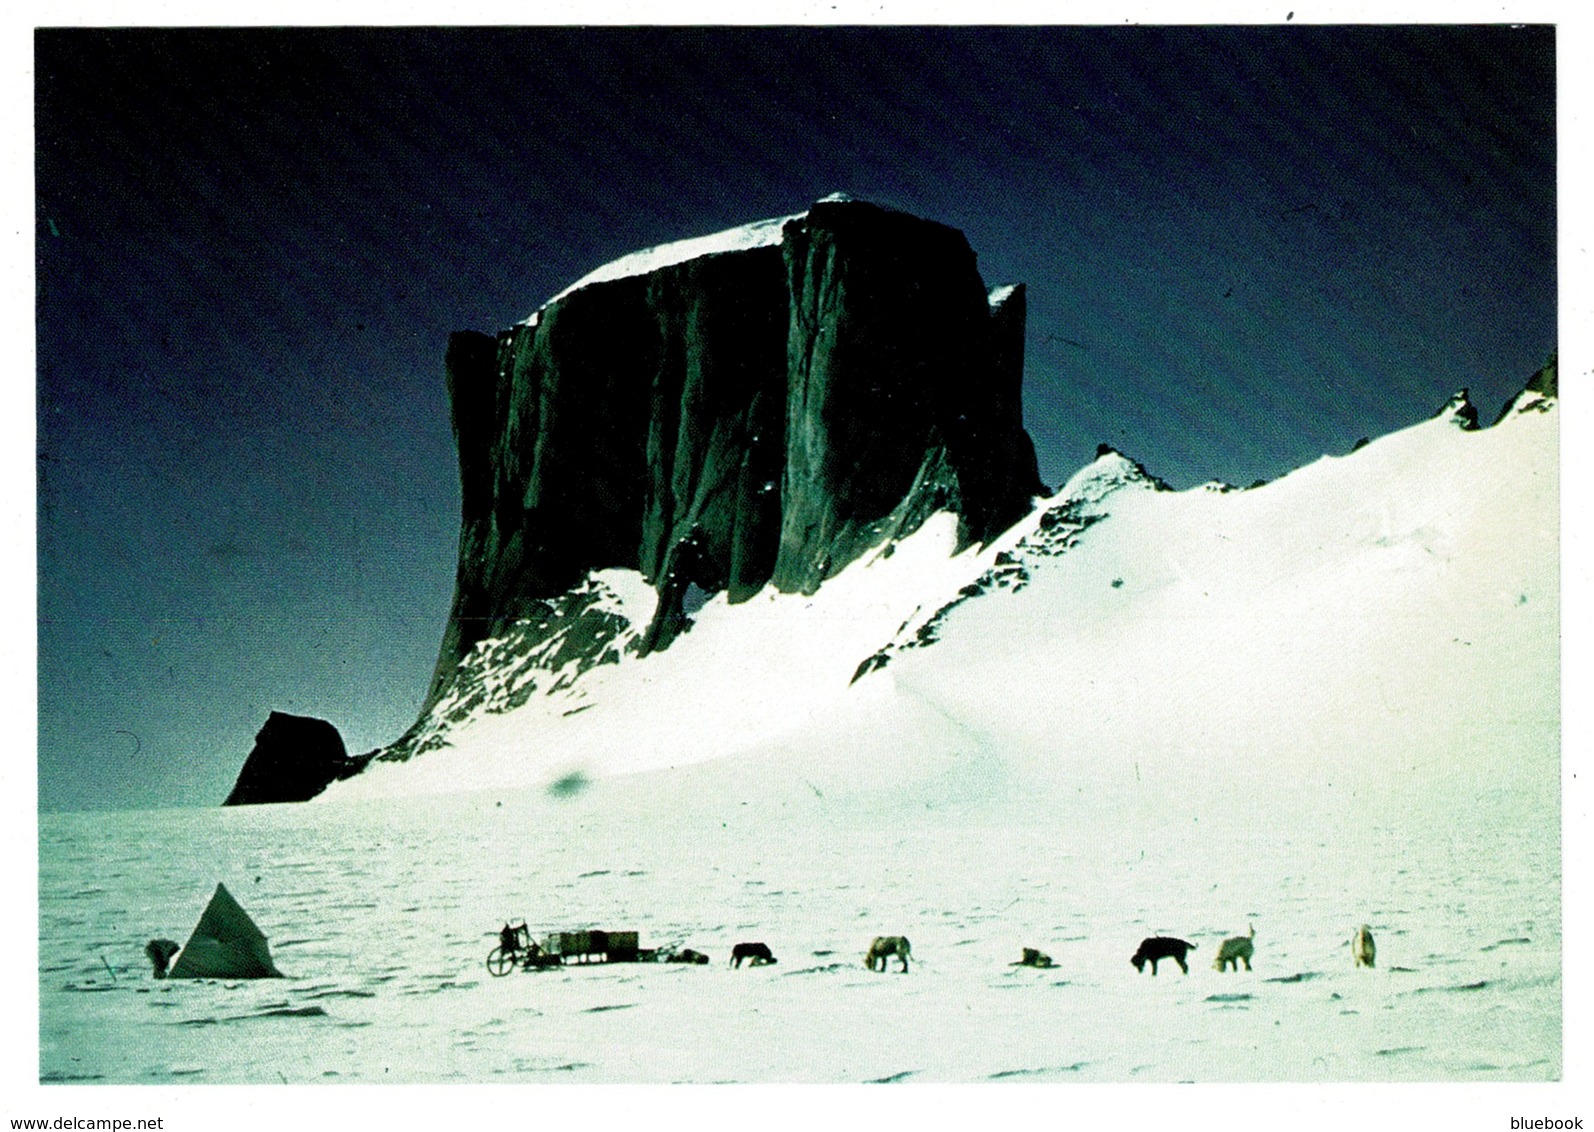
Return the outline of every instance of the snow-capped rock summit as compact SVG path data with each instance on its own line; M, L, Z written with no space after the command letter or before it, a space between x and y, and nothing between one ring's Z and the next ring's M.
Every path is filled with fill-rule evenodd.
M613 651L610 638L578 638L565 629L567 608L593 571L634 570L654 593L653 608L639 611L625 646L643 655L665 649L689 623L689 605L719 593L740 604L767 587L806 595L872 549L911 533L938 511L956 515L958 545L988 542L1025 514L1041 491L1033 447L1022 426L1024 291L1013 285L993 298L961 233L943 225L839 195L817 202L805 212L627 256L593 273L542 307L535 318L493 336L464 331L451 337L446 363L460 462L463 515L455 599L419 727L381 758L414 754L437 706L459 700L461 669L477 670L472 650L512 636L535 651L556 631L590 663L606 663Z

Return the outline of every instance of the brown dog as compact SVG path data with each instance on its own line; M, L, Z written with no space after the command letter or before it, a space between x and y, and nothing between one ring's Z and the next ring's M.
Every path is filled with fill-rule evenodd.
M1250 926L1249 936L1245 937L1234 937L1227 939L1221 944L1213 964L1214 969L1221 972L1231 968L1237 972L1239 962L1244 962L1246 971L1251 971L1251 961L1254 951L1254 926Z
M911 948L908 939L902 936L887 936L874 938L865 958L866 965L872 970L886 971L888 957L895 956L901 961L901 972L905 973L908 969Z

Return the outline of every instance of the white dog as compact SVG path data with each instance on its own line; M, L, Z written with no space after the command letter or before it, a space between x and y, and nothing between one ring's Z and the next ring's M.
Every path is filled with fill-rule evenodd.
M1373 937L1368 925L1362 924L1356 930L1349 942L1352 950L1355 967L1366 967L1371 968L1375 966L1376 949Z

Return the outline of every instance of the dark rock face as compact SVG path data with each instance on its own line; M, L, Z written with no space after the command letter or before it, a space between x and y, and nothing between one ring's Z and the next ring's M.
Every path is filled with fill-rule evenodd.
M306 801L322 792L331 782L347 778L361 771L374 754L349 757L337 729L327 721L273 711L257 735L255 743L224 806Z
M781 244L709 255L640 275L589 284L546 305L536 319L495 337L464 331L451 337L446 364L460 464L463 515L455 599L423 715L443 694L474 644L536 617L593 569L637 569L660 593L657 612L634 646L640 654L666 647L689 621L682 604L691 587L741 602L771 582L783 590L809 592L868 548L911 531L939 508L956 512L964 542L985 541L1021 517L1041 490L1033 446L1021 423L1024 289L990 300L965 237L954 229L858 201L826 200L786 225Z
M520 325L492 339L468 331L452 336L446 361L460 459L463 518L455 600L428 700L436 700L460 660L474 644L540 612L540 603L575 586L589 569L633 568L661 586L662 608L675 608L689 583L744 600L768 581L779 533L786 303L778 246L690 261L654 273L585 287L544 308L535 326Z
M782 525L778 560L771 580L783 590L811 592L829 575L884 539L908 532L924 518L923 508L909 508L902 530L877 525L915 491L932 491L961 516L966 539L980 542L1017 520L1040 489L1034 454L1021 422L1024 298L1017 287L993 313L967 241L955 229L858 202L820 202L802 222L790 224L783 247L790 303L787 349L786 458L782 483Z

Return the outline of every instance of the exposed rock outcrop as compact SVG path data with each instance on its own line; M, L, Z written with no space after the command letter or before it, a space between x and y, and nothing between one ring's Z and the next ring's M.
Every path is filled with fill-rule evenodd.
M1554 350L1545 364L1529 378L1523 390L1505 403L1495 421L1497 424L1515 412L1546 411L1558 398L1558 350Z
M689 621L683 605L691 588L741 602L771 583L785 591L810 592L872 545L911 532L938 509L957 513L964 543L987 541L1028 511L1041 486L1033 446L1022 426L1023 287L988 292L965 237L949 227L859 201L828 198L778 228L779 240L671 262L634 274L610 273L557 297L524 323L496 335L456 333L445 360L460 460L462 525L455 598L422 717L445 695L461 662L478 642L546 621L547 604L578 585L590 571L613 567L638 570L660 596L651 622L629 645L641 654L666 647ZM383 757L408 757L403 740Z
M1434 416L1447 419L1454 425L1464 431L1476 431L1479 427L1477 410L1470 400L1468 388L1463 388L1453 394Z
M224 806L306 801L322 792L331 782L347 778L361 771L376 752L350 758L335 725L323 720L273 711L260 731Z
M1530 378L1525 388L1530 392L1536 393L1548 398L1558 398L1558 351L1552 351L1545 365Z

